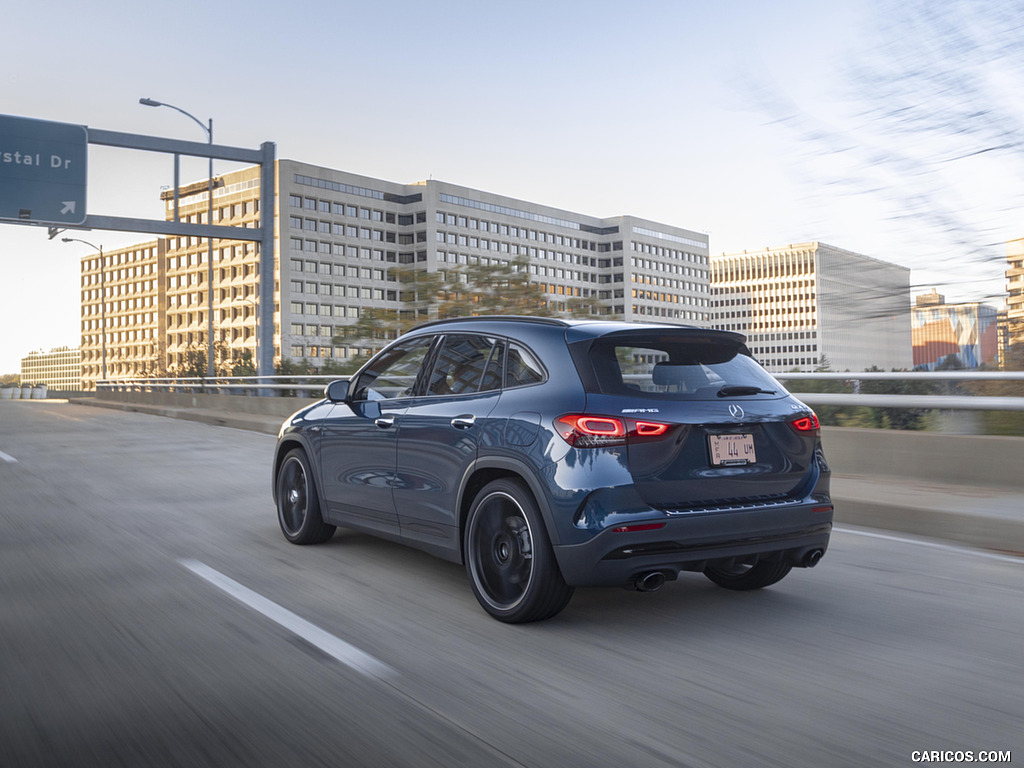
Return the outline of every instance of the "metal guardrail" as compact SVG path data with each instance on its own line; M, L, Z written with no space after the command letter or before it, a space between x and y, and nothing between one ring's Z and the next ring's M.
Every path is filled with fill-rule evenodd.
M959 382L1024 381L1024 371L917 371L895 372L866 371L861 372L779 373L772 375L781 381L832 381L853 382L855 391L851 393L825 393L797 392L793 394L810 406L845 406L955 411L959 410L980 411L1024 411L1024 397L957 395L927 395L861 394L858 389L861 381L911 381L918 382L955 381Z
M793 380L815 381L828 380L854 383L854 393L832 393L792 392L802 401L809 405L934 410L951 411L955 410L990 411L1024 411L1024 397L994 397L967 395L910 395L888 394L860 394L859 387L860 381L985 381L1008 380L1024 381L1024 371L1003 372L872 372L780 373L772 374L778 381ZM633 377L641 380L646 377L639 376Z
M273 376L162 378L125 379L105 380L97 381L97 390L116 392L148 392L161 391L168 392L237 394L255 396L267 390L273 395L283 391L295 391L321 393L329 382L348 377L335 375L281 375Z
M851 393L824 393L798 392L794 394L809 405L938 410L1003 411L1024 411L1024 397L949 395L860 394L857 384L864 381L920 381L924 382L947 381L1024 381L1024 371L949 372L856 372L778 373L772 375L781 381L842 381L855 383L855 391ZM109 380L97 382L97 390L120 392L200 392L257 396L278 396L283 392L302 392L314 397L320 394L328 382L347 377L335 375L281 375L207 378L164 378Z
M834 372L804 373L792 372L771 374L775 378L781 380L825 380L858 381L880 380L901 381L919 380L924 381L978 381L1011 380L1024 381L1024 371L914 371L892 372L866 371L864 372Z

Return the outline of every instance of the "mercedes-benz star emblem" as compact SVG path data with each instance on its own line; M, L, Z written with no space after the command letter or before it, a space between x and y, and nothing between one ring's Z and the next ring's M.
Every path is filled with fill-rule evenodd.
M744 416L744 411L740 405L733 404L729 406L729 411L732 417L737 420L742 420Z

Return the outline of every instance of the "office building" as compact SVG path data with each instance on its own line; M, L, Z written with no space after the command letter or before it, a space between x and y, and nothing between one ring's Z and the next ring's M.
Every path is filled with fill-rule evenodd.
M810 242L777 248L715 256L711 260L712 306L711 322L716 327L740 332L748 336L748 345L755 357L773 372L812 371L825 365L836 371L859 371L875 366L884 369L910 369L912 362L909 269L818 242Z
M157 375L162 371L166 344L164 335L166 294L164 253L166 241L159 239L123 248L89 254L81 259L81 388L94 389L96 381L103 379L126 379Z
M913 364L915 369L934 370L938 367L950 366L971 369L984 365L995 368L998 364L998 311L994 308L978 302L947 304L944 297L933 289L931 292L918 296L912 309Z
M630 216L602 219L433 180L404 186L283 160L279 166L281 308L287 320L281 325L284 355L313 359L326 354L347 354L347 350L329 348L332 326L353 321L364 307L399 309L397 277L391 266L413 264L430 271L527 259L531 280L540 284L552 312L568 314L573 298L598 304L600 314L627 320L657 320L680 324L706 324L709 303L707 237L691 231Z
M76 391L81 389L82 371L80 350L76 348L59 347L49 350L51 352L33 351L21 360L21 381L23 385L45 385L49 391Z
M709 308L708 238L705 234L632 216L600 218L434 180L404 185L290 160L279 160L277 172L274 362L307 360L316 368L330 360L347 358L366 350L334 343L340 327L354 323L367 308L402 310L398 268L409 265L431 272L525 260L532 282L538 283L552 312L569 315L577 299L607 318L707 325ZM129 327L107 323L108 379L129 373L125 364L111 369L110 362L135 362L143 342L163 343L161 372L188 376L197 351L205 348L207 331L207 240L195 237L171 237L137 247L152 250L157 263L139 278L155 277L160 289L125 288L106 302L107 314L116 311L140 315L142 338L125 335ZM214 241L213 303L218 373L224 374L248 355L255 357L259 267L258 245L239 241ZM256 226L261 216L259 170L255 166L222 175L214 181L214 225ZM83 275L83 339L88 330L89 376L96 377L99 293L95 267L86 273L84 265L97 257L84 258ZM178 215L183 222L206 223L208 183L204 180L179 188ZM106 279L115 281L136 263L118 252ZM163 192L168 220L174 219L174 191ZM85 286L94 305L85 315ZM150 318L150 301L160 304Z
M1024 237L1007 242L1007 268L1005 274L1007 281L1007 292L1006 333L1008 344L1013 345L1024 342Z

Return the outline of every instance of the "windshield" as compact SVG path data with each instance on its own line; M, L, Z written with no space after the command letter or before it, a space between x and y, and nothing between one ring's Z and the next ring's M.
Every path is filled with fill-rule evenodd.
M747 354L745 347L734 338L724 335L691 333L685 335L663 334L639 335L612 335L595 340L590 347L588 358L593 374L590 388L603 394L642 396L672 400L703 400L727 396L786 395L784 388Z

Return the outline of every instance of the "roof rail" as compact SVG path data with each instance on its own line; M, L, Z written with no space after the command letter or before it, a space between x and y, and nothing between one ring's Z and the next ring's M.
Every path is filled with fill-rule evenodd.
M552 317L546 317L515 315L479 315L473 316L458 317L429 321L415 326L414 330L442 324L489 321L499 320L504 321L512 321L562 327L569 327L573 324L568 321Z

